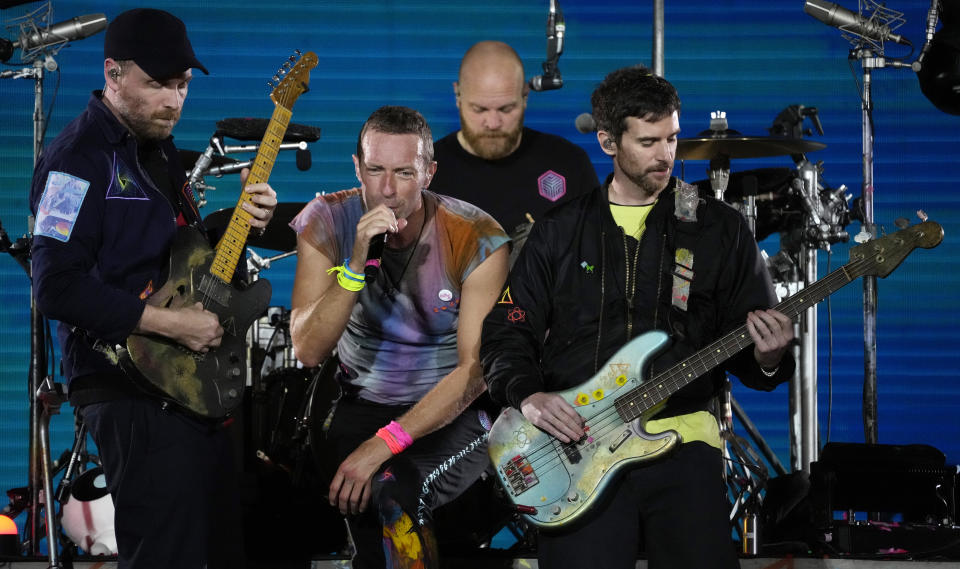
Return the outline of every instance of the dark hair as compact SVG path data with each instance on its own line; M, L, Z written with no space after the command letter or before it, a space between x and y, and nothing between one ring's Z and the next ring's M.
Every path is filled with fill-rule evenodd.
M362 140L365 133L369 130L390 134L415 134L419 136L422 142L425 165L433 161L433 142L431 130L425 118L416 110L402 106L383 106L374 111L365 122L358 136L356 154L362 164L363 160Z
M676 89L666 80L656 75L646 66L636 65L615 70L606 76L591 95L592 111L598 130L606 131L618 145L621 141L621 137L626 128L626 117L634 117L651 122L659 121L675 111L679 112L681 104Z

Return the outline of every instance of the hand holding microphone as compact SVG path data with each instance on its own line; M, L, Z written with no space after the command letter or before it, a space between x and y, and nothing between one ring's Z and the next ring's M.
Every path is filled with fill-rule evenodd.
M401 231L407 224L407 219L397 219L393 211L385 205L381 204L363 215L358 222L356 238L352 253L351 270L356 270L356 263L363 262L363 273L367 283L374 281L379 273L384 248L389 234Z

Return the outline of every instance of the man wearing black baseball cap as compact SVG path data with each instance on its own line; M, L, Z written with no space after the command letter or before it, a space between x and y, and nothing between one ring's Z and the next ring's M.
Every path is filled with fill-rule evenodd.
M106 31L104 50L104 89L93 94L85 111L68 125L45 150L35 169L30 200L36 218L33 249L34 291L39 308L47 317L60 321L59 336L70 400L95 440L115 507L115 524L120 568L242 567L237 475L228 428L216 428L163 405L161 401L138 388L118 365L114 348L134 332L162 336L198 354L219 346L224 331L215 314L197 305L175 308L149 305L146 301L166 280L171 246L180 226L200 224L200 217L170 133L180 117L194 67L208 73L194 53L182 21L165 11L139 8L116 15ZM245 203L253 228L266 227L276 204L276 195L266 183L247 185L253 203Z

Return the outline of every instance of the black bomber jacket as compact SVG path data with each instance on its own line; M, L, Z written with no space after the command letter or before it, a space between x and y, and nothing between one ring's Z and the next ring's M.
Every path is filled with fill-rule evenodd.
M640 241L624 235L610 213L607 189L610 180L592 192L553 209L534 225L497 303L484 321L480 357L490 394L499 404L517 407L528 396L540 391L560 391L586 382L629 338L657 328L671 335L671 344L653 359L645 377L651 377L728 332L744 324L749 311L773 306L777 300L757 244L741 215L731 206L710 196L700 195L696 222L678 220L674 213L677 179L672 180L647 217L645 231ZM659 416L664 417L705 410L724 381L724 371L729 371L749 387L768 391L792 377L796 363L788 350L774 376L768 378L754 359L752 343L719 366L673 394ZM686 311L672 305L677 241L694 251L693 274Z

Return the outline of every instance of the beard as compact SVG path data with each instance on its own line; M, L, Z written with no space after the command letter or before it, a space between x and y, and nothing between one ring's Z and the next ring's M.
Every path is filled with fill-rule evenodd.
M148 115L145 110L146 104L144 99L126 94L121 90L115 105L120 116L138 140L147 141L158 141L166 139L171 133L173 128L180 119L180 111L176 109L166 109L154 112ZM165 125L154 122L159 119L173 121Z
M671 181L669 176L663 181L656 180L649 174L666 169L672 173L673 166L673 162L659 162L641 172L632 169L630 164L624 164L622 158L622 154L618 154L616 159L620 168L631 182L637 186L646 194L652 196L657 194L667 187Z
M460 116L461 128L464 138L478 157L488 160L493 160L507 157L518 145L522 134L523 124L523 118L522 114L515 128L509 131L499 130L494 131L480 130L473 130L466 121L461 110Z

